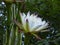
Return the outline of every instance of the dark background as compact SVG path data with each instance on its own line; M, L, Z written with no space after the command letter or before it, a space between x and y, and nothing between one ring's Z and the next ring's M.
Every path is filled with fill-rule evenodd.
M43 32L38 33L38 35L42 37L44 40L40 41L36 39L36 40L32 38L31 43L35 45L38 45L36 44L41 45L60 45L60 0L29 0L31 1L27 0L29 1L19 2L18 1L18 6L20 11L23 12L28 13L26 12L31 11L31 13L35 13L39 15L38 16L43 18L44 20L49 21L50 26L49 30L51 31L48 32L41 33ZM8 2L7 0L7 2L3 0L4 1L1 0L0 3L0 15L2 14L2 16L0 16L0 40L0 45L4 44L3 43L4 38L3 38L5 35L4 36L6 28L10 26L7 25L10 24L5 22L9 21L5 19L9 17L6 15L6 11L8 11L8 8L6 8L10 6L9 5L13 3L16 4L17 4L17 3L13 1L14 2ZM5 4L2 4L3 1ZM34 40L34 41L33 42L33 40Z

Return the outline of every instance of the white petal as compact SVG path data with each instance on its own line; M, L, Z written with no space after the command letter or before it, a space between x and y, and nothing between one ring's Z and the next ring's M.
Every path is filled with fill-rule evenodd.
M22 24L24 29L26 30L25 24L26 26L26 19L25 21L26 15L24 13L20 13Z
M46 21L42 21L42 25L46 24Z
M30 10L27 14L27 16L30 16Z
M43 25L36 30L34 31L38 31L48 28L48 23L47 23Z

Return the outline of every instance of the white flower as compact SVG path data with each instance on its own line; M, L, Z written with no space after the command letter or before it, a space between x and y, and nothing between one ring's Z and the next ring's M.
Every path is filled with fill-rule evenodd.
M42 22L42 18L36 16L38 15L32 14L31 13L31 16L29 11L26 16L25 13L20 13L20 15L22 22L23 27L26 32L31 32L38 31L48 28L48 24L45 20L43 21Z

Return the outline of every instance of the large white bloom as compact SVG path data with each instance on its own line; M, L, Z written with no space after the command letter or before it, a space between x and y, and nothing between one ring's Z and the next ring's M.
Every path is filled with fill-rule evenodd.
M30 16L30 12L28 12L27 15L24 13L20 13L20 18L21 16L22 23L24 30L28 32L33 32L31 31L35 32L33 31L39 31L47 28L48 27L48 23L44 20L43 22L42 19L42 18L36 16L38 15L32 14Z

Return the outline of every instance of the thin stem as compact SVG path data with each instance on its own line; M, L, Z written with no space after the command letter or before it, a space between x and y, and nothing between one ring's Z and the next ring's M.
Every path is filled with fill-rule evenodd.
M41 38L37 35L33 33L30 34L33 34L37 39L41 40Z
M30 35L29 34L25 34L24 43L24 45L30 45Z

